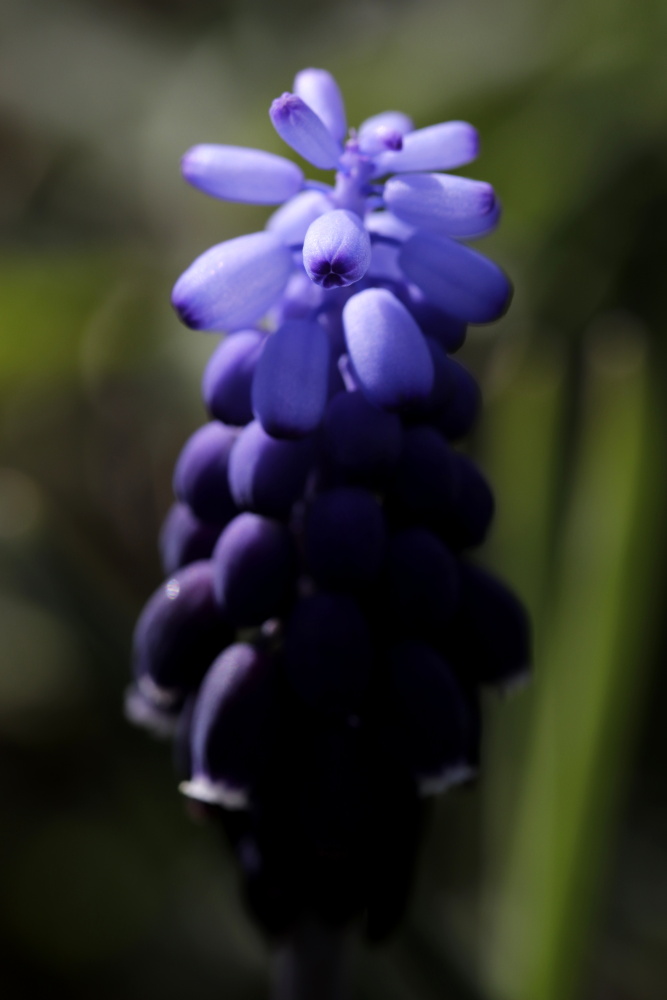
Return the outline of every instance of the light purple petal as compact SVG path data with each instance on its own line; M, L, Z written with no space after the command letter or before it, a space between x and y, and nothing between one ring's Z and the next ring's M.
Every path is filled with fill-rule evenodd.
M310 68L302 71L297 74L294 81L294 93L308 105L323 122L333 137L341 143L347 135L347 122L344 102L341 92L335 79L327 70Z
M293 269L293 262L291 252L272 233L260 232L239 237L212 247L194 261L177 281L172 293L172 303L183 322L192 328L215 331L233 331L249 326L262 317L284 289Z
M467 322L484 323L497 319L508 307L511 295L511 286L504 272L494 263L474 250L446 237L438 237L423 233L417 233L404 242L399 255L399 263L406 277L420 288L432 303L450 315Z
M492 186L486 183L448 174L417 173L399 175L389 179L385 185L383 194L385 205L397 218L411 226L431 232L457 235L462 231L484 228L495 208L496 200Z
M346 340L353 367L365 395L377 405L391 409L428 395L433 385L434 371L429 350L418 326L407 310L390 291L382 289L368 289L355 295L346 303L343 312Z
M315 430L321 421L326 406L330 357L329 340L325 331L319 324L300 320L293 320L285 323L278 331L267 338L262 355L258 363L253 383L252 398L255 415L267 433L278 438L300 438Z
M452 121L431 126L408 133L404 138L402 151L381 153L376 158L375 176L389 173L418 171L449 170L465 165L475 159L479 150L479 138L476 129L468 123L457 121Z
M280 207L268 220L266 226L267 230L274 233L285 245L294 247L302 244L309 226L313 221L326 212L331 211L332 205L327 195L319 191L306 190L300 193Z
M313 282L327 289L346 286L360 280L367 271L371 258L371 248L370 237L358 215L344 209L337 209L320 216L309 227L304 241L303 252L304 268Z
M202 144L191 148L182 159L182 174L193 186L214 197L232 201L260 204L280 204L300 192L303 182L303 172L294 162L265 151L225 145Z
M324 169L335 169L342 153L342 148L315 112L298 96L285 92L281 97L273 101L270 110L271 121L280 137L306 160L315 166Z

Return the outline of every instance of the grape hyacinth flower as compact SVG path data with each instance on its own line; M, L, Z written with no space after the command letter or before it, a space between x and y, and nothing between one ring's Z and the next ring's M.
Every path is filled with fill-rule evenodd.
M338 927L363 913L368 938L382 940L397 923L405 905L427 797L473 778L480 760L479 687L509 688L525 675L531 661L529 627L521 604L502 582L468 561L468 551L483 542L493 515L493 495L478 467L454 446L476 421L480 399L476 381L452 355L464 342L467 323L488 323L505 313L512 289L502 269L467 244L497 226L500 208L491 185L447 172L474 161L479 146L476 129L459 120L418 129L403 112L381 112L348 132L344 103L334 78L322 69L305 69L270 109L271 122L284 142L314 167L335 172L332 184L312 181L288 158L237 146L197 145L183 159L184 178L212 198L278 206L261 232L234 238L203 252L175 283L172 303L186 326L224 334L203 375L203 397L210 419L186 443L175 467L176 504L167 516L160 539L166 581L146 605L136 629L129 715L150 728L175 734L183 793L220 819L239 860L249 907L269 935L287 935L307 916Z

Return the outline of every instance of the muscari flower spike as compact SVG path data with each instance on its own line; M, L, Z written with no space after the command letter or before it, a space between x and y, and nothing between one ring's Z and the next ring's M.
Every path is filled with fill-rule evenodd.
M334 78L323 69L304 69L270 108L271 121L283 141L315 168L336 171L331 184L310 180L289 158L234 146L199 144L182 158L185 179L212 198L277 206L264 231L231 239L204 252L177 280L171 299L180 318L192 328L226 334L205 368L201 390L210 420L185 443L173 475L176 502L166 517L159 542L167 580L146 605L135 630L135 679L126 704L131 719L161 734L176 733L182 792L222 822L244 873L248 904L268 934L285 934L305 914L341 925L364 911L368 937L382 939L399 920L406 900L426 797L471 779L479 768L479 688L510 688L525 676L530 664L530 629L521 603L499 579L468 562L466 552L483 542L493 515L493 495L479 468L453 445L473 427L481 402L476 381L452 355L463 343L468 323L490 323L507 309L512 290L503 270L466 243L494 229L501 209L490 184L446 173L474 161L480 144L474 127L458 120L418 129L404 112L384 111L348 132L344 102Z

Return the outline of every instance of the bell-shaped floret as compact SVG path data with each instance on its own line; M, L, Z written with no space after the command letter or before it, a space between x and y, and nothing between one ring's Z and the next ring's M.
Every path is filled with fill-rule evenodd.
M479 385L469 371L463 365L449 358L449 372L451 387L442 409L430 415L429 420L448 440L457 441L464 437L472 430L479 415L482 400Z
M228 486L228 466L230 454L238 433L234 428L228 427L217 421L212 421L199 428L189 439L180 454L175 467L173 481L174 492L179 500L188 504L196 516L205 521L220 525L226 524L237 511Z
M303 249L304 266L311 280L326 289L342 287L359 281L367 271L371 260L371 246L370 237L361 220L355 213L342 209L337 209L320 216L310 226L305 237Z
M202 144L191 148L182 158L182 172L185 179L195 187L207 194L225 200L267 205L280 204L299 192L303 184L303 172L295 163L283 157L261 150L226 145Z
M429 426L418 426L405 431L403 449L387 497L387 502L393 518L400 523L412 523L416 521L434 528L447 519L453 503L457 486L456 467L453 453L438 431Z
M296 577L296 556L290 532L282 523L256 514L244 513L237 516L222 532L212 557L214 590L217 603L227 619L237 626L246 627L258 625L282 612L291 600Z
M457 667L464 671L467 677L478 683L497 686L506 690L521 684L528 678L532 661L532 647L530 623L524 607L515 594L503 583L481 567L460 562L461 600L446 639L445 648L448 656Z
M455 550L477 547L485 541L495 510L495 500L489 484L475 463L465 454L453 452L455 471L455 489L450 511L442 520L441 535L448 544Z
M204 371L202 382L202 394L204 402L211 415L224 423L234 426L244 426L253 419L251 396L252 381L267 335L257 330L245 330L226 337L212 355Z
M387 616L388 620L406 635L417 638L432 637L435 641L442 637L456 608L459 595L459 582L456 561L444 544L430 530L414 527L400 532L391 540L389 548L389 581L390 603Z
M290 251L276 236L268 232L260 232L232 239L212 247L195 260L176 282L172 294L172 304L184 323L192 328L214 331L234 331L250 326L264 315L285 288L294 265Z
M403 432L399 417L375 406L360 392L342 392L331 398L326 411L323 425L324 445L325 451L335 470L351 481L367 485L381 485L395 467L401 453Z
M164 572L170 574L182 567L196 561L209 558L223 526L205 522L196 517L186 503L174 503L170 509L163 523L159 540L159 548Z
M455 363L447 355L439 342L430 337L425 337L434 367L434 375L433 386L430 393L424 399L416 401L405 409L405 416L411 419L424 420L429 420L430 416L443 408L454 386L454 378L452 368Z
M180 785L180 790L191 798L231 809L243 808L247 806L262 767L267 744L267 735L275 683L272 659L248 643L235 643L222 652L209 669L197 695L189 728L191 778Z
M308 475L313 465L314 455L313 440L287 441L278 440L266 433L258 421L253 421L241 433L231 453L228 475L231 494L239 508L279 518L288 518L294 503L302 497Z
M282 139L307 161L320 169L336 169L343 149L319 116L298 96L287 92L273 101L270 110L270 117L275 129Z
M133 660L134 672L140 691L156 705L166 707L179 703L186 694L197 687L209 665L230 639L229 624L216 605L213 588L213 569L210 561L198 561L178 571L155 592L144 607L136 625L133 642Z
M307 231L312 222L320 216L331 210L332 206L330 199L324 192L317 190L307 190L300 193L280 207L267 221L266 229L276 235L286 246L297 247L303 244Z
M454 175L417 173L394 176L385 183L383 194L384 202L389 211L406 224L429 232L446 234L452 236L469 236L484 232L497 221L495 192L490 184Z
M333 137L341 143L345 138L347 133L347 122L344 101L339 87L333 76L326 70L314 68L308 68L297 73L294 82L294 93L308 105L323 122Z
M474 723L469 704L451 667L427 644L416 641L407 641L394 648L390 655L394 696L396 705L396 752L404 758L417 778L422 794L438 793L473 777L475 773Z
M375 404L392 410L427 395L432 389L434 374L430 353L419 328L407 310L392 293L385 289L371 288L354 295L345 305L343 315L346 341L355 374L364 393Z
M482 254L447 237L418 232L406 240L399 253L399 264L407 279L417 285L437 307L466 322L485 323L497 319L508 307L511 295L511 285L502 270Z
M287 674L294 690L308 704L318 708L347 713L358 710L368 687L373 658L372 640L362 612L354 599L342 594L320 593L301 600L295 608L287 624L285 646Z
M329 339L324 329L318 323L305 320L289 320L268 337L257 366L252 385L252 401L254 413L267 433L277 438L301 438L314 431L321 422L328 396L328 380L330 361Z
M450 170L467 164L475 159L479 151L479 137L476 129L468 123L457 121L452 121L431 126L406 133L401 150L382 153L375 158L375 177L390 173L443 170Z
M413 285L408 288L403 301L406 306L417 322L424 335L436 340L447 353L453 353L459 350L464 343L467 330L467 322L452 316L430 302L420 289Z
M305 548L306 568L318 585L335 589L354 589L368 585L377 578L384 560L386 539L386 531L381 507L370 491L353 487L342 487L320 493L308 508L305 526Z

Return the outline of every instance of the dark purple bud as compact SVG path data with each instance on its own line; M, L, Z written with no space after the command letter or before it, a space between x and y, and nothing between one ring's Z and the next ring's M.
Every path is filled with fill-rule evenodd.
M191 148L182 158L182 174L195 187L212 196L226 200L267 205L282 203L300 191L303 183L303 171L290 160L265 151L225 145L203 144Z
M204 371L202 382L202 392L204 403L212 416L226 424L234 426L244 426L253 419L251 400L251 389L253 376L266 339L266 334L255 330L245 330L225 338L212 355Z
M478 384L470 372L462 365L449 358L449 374L451 378L451 388L443 408L430 416L430 421L448 440L457 441L469 434L476 422L481 408L481 394Z
M370 237L361 220L355 213L342 209L336 209L318 217L310 226L305 237L303 249L304 266L311 280L326 289L341 287L358 282L367 271L371 260L371 248Z
M476 465L467 455L454 452L456 486L453 500L448 517L443 518L441 534L445 541L455 550L477 547L484 542L491 524L495 510L495 503L493 494L488 483Z
M202 520L221 526L228 522L237 512L228 484L228 467L231 450L238 436L237 431L214 420L198 429L190 438L182 450L175 466L173 481L174 492L179 500L188 504L196 516Z
M294 93L308 105L323 122L333 137L340 142L344 140L347 133L347 122L344 101L340 90L333 76L324 69L308 68L297 73L294 82Z
M418 426L405 431L402 452L387 497L387 503L393 519L413 524L415 520L436 529L442 522L446 522L452 507L458 482L454 454L439 432L430 426Z
M461 562L460 567L461 599L444 644L447 655L458 668L465 672L467 677L479 683L497 686L507 691L528 679L532 660L532 648L530 624L524 607L514 593L497 578L480 567Z
M328 381L330 361L329 339L323 327L314 321L292 320L285 323L267 339L255 373L252 389L252 402L255 415L267 433L276 438L298 438L306 436L316 429L322 420L328 396Z
M229 470L229 484L232 495L239 508L279 518L288 518L294 503L302 497L314 460L314 443L310 438L299 441L281 441L268 435L257 421L253 421L241 433L230 457Z
M405 409L405 416L411 419L426 420L444 407L454 385L454 376L452 370L453 362L447 355L436 339L425 337L433 365L434 371L434 378L432 390L424 399L415 402Z
M159 546L164 573L170 574L182 567L196 561L209 558L223 526L203 522L195 516L188 505L183 503L174 503L170 509L165 519L160 533Z
M368 401L361 392L343 392L333 397L328 405L323 424L324 444L327 454L333 465L352 481L370 485L379 485L391 474L401 453L403 433L400 420L397 415L378 408Z
M208 561L199 561L179 570L156 591L145 606L136 625L133 643L134 674L140 690L149 700L160 706L169 706L179 702L187 692L196 688L209 665L230 638L229 625L218 609L214 598L212 564Z
M386 531L381 507L371 492L359 488L343 487L321 493L308 508L305 530L305 545L306 567L319 586L335 589L357 588L369 585L379 574L385 556Z
M339 594L320 593L302 600L297 604L286 627L286 665L289 679L295 690L304 701L317 708L348 713L358 709L367 690L373 658L373 649L370 633L357 603L350 597Z
M502 270L489 259L468 247L446 237L417 232L406 240L399 253L399 263L407 279L417 285L432 303L447 313L466 322L487 323L500 317L508 307L511 296L511 285Z
M453 671L433 648L422 642L410 641L401 644L393 650L390 656L396 708L396 750L407 762L418 780L422 794L434 794L474 777L476 769L472 762L475 755L473 721L467 700Z
M354 295L345 305L343 313L346 341L355 373L366 396L375 404L392 410L427 395L432 389L434 375L431 357L419 327L405 308L392 293L384 289L371 288Z
M424 335L436 340L449 355L460 349L465 340L467 326L466 322L449 315L431 303L416 286L411 286L404 303L417 322Z
M321 119L300 97L287 92L272 102L269 114L273 125L280 137L300 155L313 165L322 169L335 169L342 153L342 148Z
M281 614L292 598L296 575L296 556L290 531L280 522L256 514L244 513L237 516L222 532L212 557L215 598L227 619L241 627L257 626L270 618Z
M197 696L190 725L191 778L179 786L183 793L199 801L221 805L229 809L243 808L247 806L261 769L266 748L266 738L274 685L274 671L270 658L250 644L237 643L228 647L215 661L207 672Z
M391 173L415 172L439 170L450 170L465 165L475 159L479 151L479 138L476 129L468 123L457 121L438 124L410 132L404 136L402 149L397 152L386 152L377 156L375 162L375 176Z
M446 627L456 608L459 595L459 582L456 562L447 548L435 535L423 528L410 528L398 533L392 540L389 547L389 570L390 606L387 610L387 622L409 636L439 639L446 631Z
M261 232L239 237L212 247L195 260L176 282L172 295L172 304L184 323L192 328L214 331L235 331L249 326L263 317L284 289L294 266L289 249L273 233Z
M492 186L486 183L448 174L402 174L388 180L384 187L383 196L386 207L399 219L409 225L425 231L456 236L469 235L488 227L491 216L496 222L496 200Z

